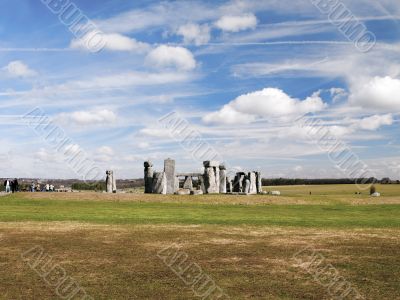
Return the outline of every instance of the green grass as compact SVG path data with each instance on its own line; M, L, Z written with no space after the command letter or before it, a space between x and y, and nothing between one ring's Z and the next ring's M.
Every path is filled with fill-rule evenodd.
M58 201L46 199L28 199L19 195L0 198L0 221L5 222L38 221L73 221L104 224L203 224L230 225L287 226L325 228L367 227L374 228L400 228L400 205L389 204L359 205L340 204L322 205L279 205L267 204L245 205L190 203L132 202L126 202L75 200L63 200Z

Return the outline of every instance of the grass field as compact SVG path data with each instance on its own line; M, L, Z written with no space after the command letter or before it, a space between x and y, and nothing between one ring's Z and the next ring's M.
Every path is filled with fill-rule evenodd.
M231 299L332 299L334 285L329 288L329 277L322 282L315 279L315 273L292 257L307 246L311 248L324 260L319 266L328 265L365 299L400 299L400 185L377 186L377 190L383 194L381 198L371 198L366 191L356 196L357 187L350 185L299 186L264 188L268 190L280 190L283 196L238 196L216 195L190 196L170 196L127 194L77 193L22 193L0 198L0 299L61 299L54 284L50 284L25 262L20 254L36 246L51 258L52 265L61 266L93 299L198 299L190 284L185 284L156 254L169 245L187 255L187 260L197 264ZM353 299L353 293L344 299Z

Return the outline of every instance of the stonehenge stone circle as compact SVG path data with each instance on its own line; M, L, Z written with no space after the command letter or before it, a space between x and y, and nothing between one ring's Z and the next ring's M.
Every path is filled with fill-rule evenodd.
M203 173L176 173L175 160L169 158L164 161L164 172L155 172L153 168L153 164L149 161L144 162L144 171L145 193L164 194L189 194L193 195L206 194L248 194L262 194L262 181L261 173L257 171L253 171L248 173L242 172L237 172L233 179L228 178L225 165L221 164L217 161L204 161L203 164L204 169ZM113 171L107 171L107 191L111 190L115 187L109 187L109 180L113 181ZM180 190L180 181L184 188Z

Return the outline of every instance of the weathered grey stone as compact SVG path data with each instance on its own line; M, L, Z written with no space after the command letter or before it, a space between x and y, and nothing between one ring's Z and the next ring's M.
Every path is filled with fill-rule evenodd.
M155 172L153 176L153 180L152 193L157 194L167 194L167 183L166 176L165 172Z
M170 159L166 159L164 162L164 170L166 178L167 188L167 194L174 194L176 190L176 175L175 164L175 160Z
M227 188L225 189L227 189L227 193L232 193L233 191L233 180L230 180L230 178L227 182L227 186L226 184Z
M193 192L192 190L190 194L193 195L202 195L203 193L203 191L201 190L193 190Z
M215 175L215 193L220 193L220 172L219 167L213 167Z
M109 193L113 193L113 171L107 170L106 173L106 192Z
M205 187L206 193L210 194L215 193L219 193L219 189L217 189L216 174L215 169L214 167L210 167L205 169L204 180Z
M193 190L193 186L192 177L188 176L185 179L183 186L184 189L189 189L190 191Z
M250 172L248 176L249 180L250 180L249 193L250 194L257 194L257 190L256 173L254 172Z
M145 161L144 164L145 169L146 168L151 167L153 167L153 165L151 161Z
M257 193L261 193L263 192L262 187L262 179L261 172L256 172L257 189Z
M269 194L276 196L280 196L281 194L281 192L279 191L271 191L271 193Z
M204 175L201 173L176 173L176 176L179 177L188 177L186 176L195 177L199 177Z
M199 182L199 186L201 190L205 195L206 191L205 184L204 176L202 175L198 177Z
M214 167L216 168L220 166L220 163L217 161L205 161L204 160L203 165L205 168Z
M179 195L190 195L191 193L192 192L188 189L181 189L177 191L176 194Z
M240 173L239 176L239 192L245 192L245 183L246 177L244 173Z
M112 184L112 192L115 193L117 192L116 179L115 173L113 171L112 179L113 177Z
M245 177L245 173L241 172L238 172L235 177L234 182L233 191L236 192L243 192L243 189Z
M153 165L150 161L146 161L145 163L144 161L144 168L145 166L144 173L145 189L145 193L152 193L153 177Z
M245 183L243 187L243 193L250 194L250 186L251 184L249 179L247 177L244 181Z
M219 168L219 192L222 194L226 194L227 192L227 176L226 169L224 165L221 165Z

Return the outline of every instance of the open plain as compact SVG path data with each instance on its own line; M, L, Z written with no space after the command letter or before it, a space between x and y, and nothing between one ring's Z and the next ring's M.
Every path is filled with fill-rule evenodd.
M383 197L371 198L366 190L361 195L355 194L357 187L350 185L264 187L264 190L280 190L283 196L277 197L266 195L247 196L215 195L187 196L167 195L80 193L20 193L0 198L0 298L5 299L59 299L56 288L31 267L25 253L31 249L40 248L51 260L53 266L60 266L93 299L200 299L191 285L186 284L160 257L159 252L168 247L176 248L187 256L187 260L197 264L230 299L332 299L333 292L328 287L329 277L323 282L317 280L314 273L299 263L296 254L306 248L314 250L323 260L320 266L329 265L364 299L400 299L400 185L376 185ZM343 299L352 299L350 294Z

